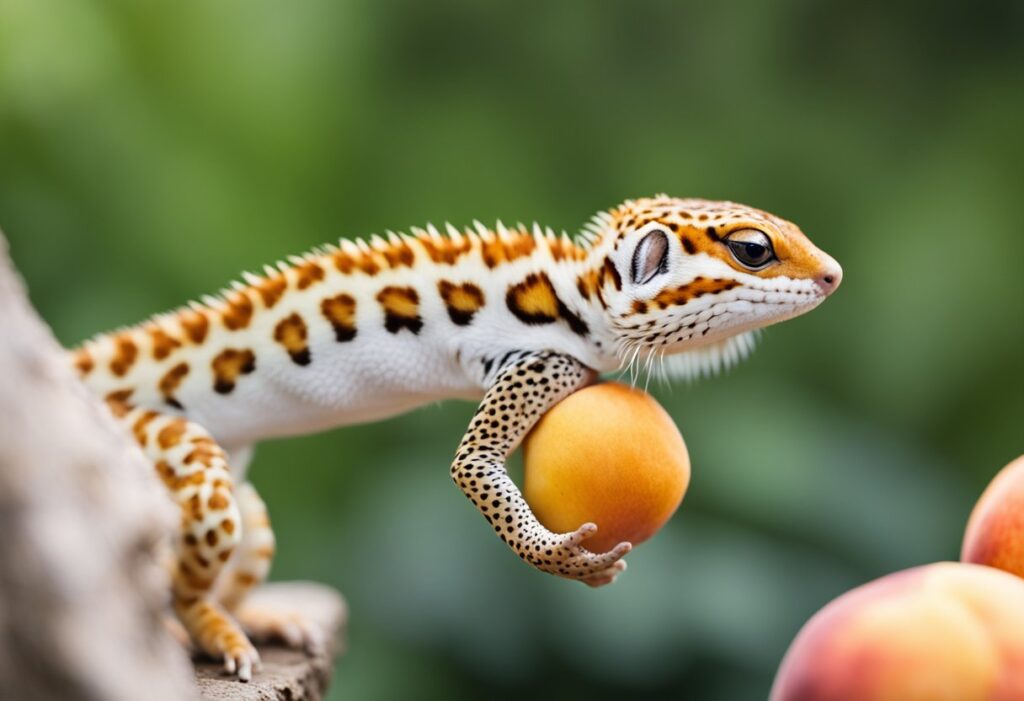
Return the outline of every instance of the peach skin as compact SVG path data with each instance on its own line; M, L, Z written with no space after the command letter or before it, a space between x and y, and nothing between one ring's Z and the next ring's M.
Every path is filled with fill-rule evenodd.
M987 565L1024 577L1024 455L1005 466L993 479L976 504L969 518L961 553L961 561Z
M679 506L689 482L690 465L685 443L673 421L656 400L645 392L619 383L609 382L588 387L574 393L547 412L524 443L524 496L542 524L556 532L574 529L579 523L594 522L599 531L584 542L585 547L600 553L623 541L637 544L649 538L663 526Z
M888 575L850 591L823 607L801 630L787 652L775 680L770 701L1018 701L1024 698L1024 581L995 569L971 564L943 562L918 567Z

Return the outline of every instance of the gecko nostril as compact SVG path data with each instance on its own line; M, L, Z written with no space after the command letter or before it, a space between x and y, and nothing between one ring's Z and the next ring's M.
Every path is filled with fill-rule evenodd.
M842 279L842 271L837 265L828 267L829 272L818 276L815 280L816 284L823 294L828 295L832 294L838 287Z

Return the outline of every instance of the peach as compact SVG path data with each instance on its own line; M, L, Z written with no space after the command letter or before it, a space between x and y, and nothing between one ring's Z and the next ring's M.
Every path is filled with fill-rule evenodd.
M776 676L770 700L774 701L1007 701L1024 699L1024 581L1004 572L980 565L946 562L922 566L886 576L841 595L813 616L793 641Z
M961 561L988 565L1024 577L1024 455L1010 463L999 472L988 486L976 504L969 518L961 553Z
M524 445L524 495L540 522L554 532L571 532L588 521L597 524L598 532L583 544L594 552L606 552L624 540L637 545L657 532L678 508L689 482L690 464L685 442L668 413L648 393L617 383L610 382L583 388L549 410L528 436Z

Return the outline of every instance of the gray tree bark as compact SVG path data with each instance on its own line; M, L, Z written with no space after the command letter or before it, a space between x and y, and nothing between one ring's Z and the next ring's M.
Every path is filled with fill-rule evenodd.
M157 563L155 548L173 527L175 514L141 455L73 375L54 338L29 305L22 284L8 258L6 242L0 234L0 699L91 701L173 701L197 698L187 657L163 625L169 590L168 576Z

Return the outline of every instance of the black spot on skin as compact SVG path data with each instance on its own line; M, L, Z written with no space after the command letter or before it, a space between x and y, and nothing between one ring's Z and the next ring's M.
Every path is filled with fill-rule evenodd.
M449 317L454 324L461 326L469 325L478 311L483 307L485 300L484 294L480 288L470 283L465 283L458 285L442 279L438 284L438 290L447 310Z
M169 405L179 410L184 410L184 407L180 401L173 397L166 397L165 402Z
M385 327L390 333L397 334L402 328L407 329L417 335L423 326L423 321L418 312L419 296L415 289L408 287L385 287L377 296L377 300L382 306L385 313Z
M347 342L351 341L356 337L357 331L356 329L338 325L333 325L337 342Z
M509 304L509 308L518 319L526 324L535 325L549 324L557 321L557 317L541 312L537 312L533 313L525 311L513 304Z
M605 258L604 267L605 270L612 280L614 286L617 291L621 291L622 285L621 277L611 258Z
M715 226L708 226L706 230L707 235L712 241L717 242L722 241L716 230Z
M301 366L306 366L310 364L311 360L311 354L308 348L289 353L290 356L293 362Z
M558 302L559 314L568 324L571 330L578 335L583 336L587 336L589 332L589 327L582 319L571 310L559 299Z
M563 302L546 276L529 275L524 282L511 287L506 296L506 306L522 322L533 325L550 324L563 318L574 333L585 337L589 332L589 326ZM525 309L520 301L520 295L534 287L539 287L544 293L544 304L537 305L532 309ZM504 366L509 355L508 353L499 365Z
M506 306L521 322L531 325L539 325L555 323L557 319L557 296L552 285L545 274L539 274L530 273L525 280L510 287L506 294ZM542 295L543 304L532 310L525 309L521 303L521 295L530 294L532 290L534 295Z
M692 255L696 253L697 249L695 245L689 238L684 236L681 240L682 245L687 254Z
M385 328L391 333L396 334L403 328L407 329L417 335L422 328L423 322L419 316L411 317L396 315L389 312L385 317Z
M472 322L475 312L465 311L449 306L447 309L449 317L454 324L464 326L468 325Z
M349 295L343 293L331 298L325 299L321 302L321 313L331 324L338 342L350 342L356 337L357 331L355 320L356 299Z
M211 364L214 372L214 389L218 394L229 394L235 387L238 377L254 372L256 367L255 356L249 349L242 350L230 348L224 350L214 358Z

